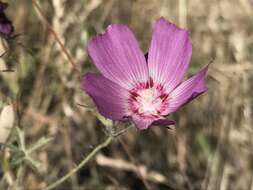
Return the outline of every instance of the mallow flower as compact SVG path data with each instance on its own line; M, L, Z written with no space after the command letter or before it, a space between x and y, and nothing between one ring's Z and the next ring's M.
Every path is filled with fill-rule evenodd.
M159 18L155 24L153 30L151 42L148 53L146 58L133 34L127 26L119 24L115 24L109 25L105 32L92 38L88 44L88 53L101 74L87 73L82 80L82 85L87 94L92 98L97 107L99 112L105 117L114 120L123 121L128 120L133 121L136 127L141 130L146 129L151 126L158 125L171 125L176 123L174 121L167 119L168 115L176 111L181 107L201 94L208 90L205 84L205 77L209 66L205 67L196 74L187 80L184 80L184 76L188 68L191 59L192 51L192 46L189 37L189 32L174 25L163 18Z

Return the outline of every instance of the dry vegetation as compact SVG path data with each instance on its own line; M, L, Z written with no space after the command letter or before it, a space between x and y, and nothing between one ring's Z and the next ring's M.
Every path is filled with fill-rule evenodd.
M81 91L80 75L73 67L55 38L52 28L71 56L76 68L83 73L96 70L85 50L88 38L104 30L109 23L123 23L129 25L137 37L144 51L148 49L153 21L161 16L191 30L191 37L193 45L193 56L189 75L195 73L198 69L212 60L208 80L209 91L187 106L171 116L178 122L174 130L158 127L140 132L134 129L130 130L103 150L90 162L70 179L56 188L60 190L95 189L166 189L247 190L253 190L253 130L252 126L253 108L253 2L246 0L187 0L79 0L74 1L66 0L38 1L46 19L42 16L29 0L17 1L9 0L8 16L14 21L16 32L21 34L17 41L21 42L25 48L13 43L9 54L0 59L0 68L13 68L15 72L0 73L1 106L9 102L13 102L18 114L16 125L25 130L26 140L29 144L44 136L50 136L54 138L44 149L39 151L34 157L40 160L42 164L38 172L34 172L30 168L26 168L22 182L24 189L41 189L69 171L87 155L94 147L105 139L104 127L89 110L78 105L78 103L94 106L88 96Z

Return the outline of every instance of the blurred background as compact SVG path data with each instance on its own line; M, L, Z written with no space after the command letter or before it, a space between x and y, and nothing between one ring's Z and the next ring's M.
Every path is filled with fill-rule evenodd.
M52 141L43 149L32 155L42 163L37 173L27 166L22 182L23 188L32 190L43 189L69 171L77 164L98 144L106 139L103 125L92 112L79 104L94 106L91 100L81 89L80 76L72 66L55 37L55 33L71 56L77 68L84 74L89 71L96 72L96 68L91 62L85 50L88 40L94 35L103 31L111 23L127 24L135 34L144 52L147 52L151 36L152 26L156 19L162 16L182 27L190 29L193 48L193 55L188 77L213 60L206 80L210 90L171 116L178 123L172 131L162 127L157 127L144 131L130 130L101 151L98 155L76 174L56 188L60 190L103 189L109 190L118 189L122 190L135 189L171 189L240 190L253 190L253 130L252 126L253 102L253 2L248 0L177 0L75 0L59 0L37 1L44 16L34 6L31 0L8 0L9 6L6 13L13 22L16 34L21 34L10 43L8 53L0 58L0 70L8 68L15 72L0 72L0 94L1 108L8 103L12 103L17 111L15 125L24 130L27 144L35 142L42 136L53 137Z

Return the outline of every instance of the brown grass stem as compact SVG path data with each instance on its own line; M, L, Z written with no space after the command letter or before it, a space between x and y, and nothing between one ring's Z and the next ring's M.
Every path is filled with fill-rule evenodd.
M41 17L43 22L45 22L46 25L51 33L55 38L55 39L60 46L62 50L62 51L66 56L69 61L73 67L75 71L77 71L80 76L81 72L78 70L76 65L70 54L67 50L64 45L60 39L58 35L53 28L47 19L45 14L44 13L41 8L36 1L37 0L33 0L33 5L38 12Z

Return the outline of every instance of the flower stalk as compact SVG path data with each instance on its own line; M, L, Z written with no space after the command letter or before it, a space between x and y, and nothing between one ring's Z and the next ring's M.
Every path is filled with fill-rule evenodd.
M78 171L88 162L101 150L106 147L112 142L115 137L111 136L108 136L108 137L104 142L100 144L91 152L74 168L68 173L53 183L47 187L46 186L46 190L50 190L53 189L65 181Z
M83 167L92 159L93 159L96 154L101 150L109 145L113 140L122 135L130 129L133 128L134 125L131 125L123 129L116 133L112 132L114 130L108 131L109 133L107 139L102 143L97 146L74 168L68 173L53 183L47 187L46 186L46 190L49 190L53 189L65 181L77 172ZM111 127L114 129L114 126Z

